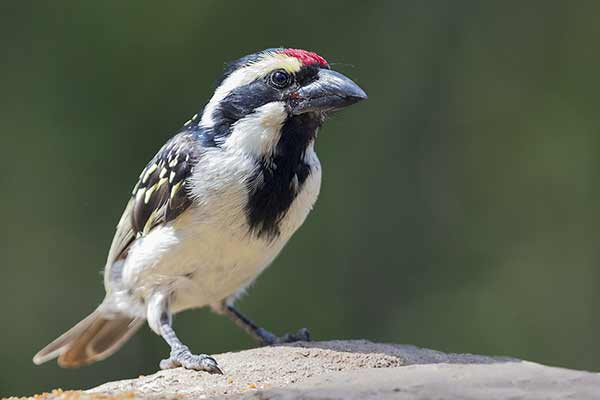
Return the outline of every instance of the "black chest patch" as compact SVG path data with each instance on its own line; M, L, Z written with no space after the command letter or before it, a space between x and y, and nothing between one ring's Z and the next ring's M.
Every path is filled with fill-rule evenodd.
M252 178L248 184L249 199L246 207L246 212L251 232L262 238L269 240L273 239L280 234L279 225L306 181L311 172L311 167L303 160L308 145L314 140L320 121L319 116L308 113L289 118L285 123L282 129L281 137L273 153L270 157L259 160L257 168Z

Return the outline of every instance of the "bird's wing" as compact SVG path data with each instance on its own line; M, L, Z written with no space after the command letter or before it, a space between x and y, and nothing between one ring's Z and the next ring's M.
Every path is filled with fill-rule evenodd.
M110 272L116 262L126 257L129 249L136 239L144 236L155 227L173 220L189 207L192 202L186 183L199 157L198 146L189 133L180 133L167 142L143 170L133 190L131 198L117 226L116 232L109 253L105 270L106 284L115 271Z

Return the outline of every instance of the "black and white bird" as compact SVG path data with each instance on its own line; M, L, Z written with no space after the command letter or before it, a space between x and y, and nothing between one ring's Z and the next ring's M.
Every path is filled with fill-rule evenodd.
M104 279L106 297L94 312L36 354L33 361L39 364L58 357L59 366L76 367L104 359L113 353L147 321L151 329L168 343L171 349L169 358L161 361L160 368L182 367L221 374L216 361L208 355L194 355L177 337L172 326L172 315L187 309L209 306L230 318L264 345L310 338L306 329L279 337L259 327L234 308L234 301L276 257L293 234L302 224L316 201L320 189L321 169L315 150L317 132L329 113L367 98L365 92L347 77L332 70L324 58L306 50L277 48L265 50L242 58L228 65L213 95L202 111L185 124L178 134L167 142L143 170L118 226L106 261Z

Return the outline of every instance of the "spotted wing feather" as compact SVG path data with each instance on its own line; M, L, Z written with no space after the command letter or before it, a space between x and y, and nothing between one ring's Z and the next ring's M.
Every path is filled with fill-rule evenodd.
M121 259L126 257L128 249L136 239L147 234L155 227L173 220L189 207L192 202L186 186L187 179L191 174L192 169L198 159L198 148L196 143L188 133L181 133L170 140L147 165L142 172L133 190L131 198L117 227L117 231L113 240L107 263L107 273L111 268L112 264Z

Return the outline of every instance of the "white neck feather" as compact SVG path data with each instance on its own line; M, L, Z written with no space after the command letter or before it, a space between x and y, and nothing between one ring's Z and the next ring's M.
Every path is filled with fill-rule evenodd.
M236 122L232 126L231 134L224 139L223 148L232 151L241 152L257 158L261 158L272 154L280 138L282 126L288 116L284 102L273 102L264 105L258 108L252 113Z

